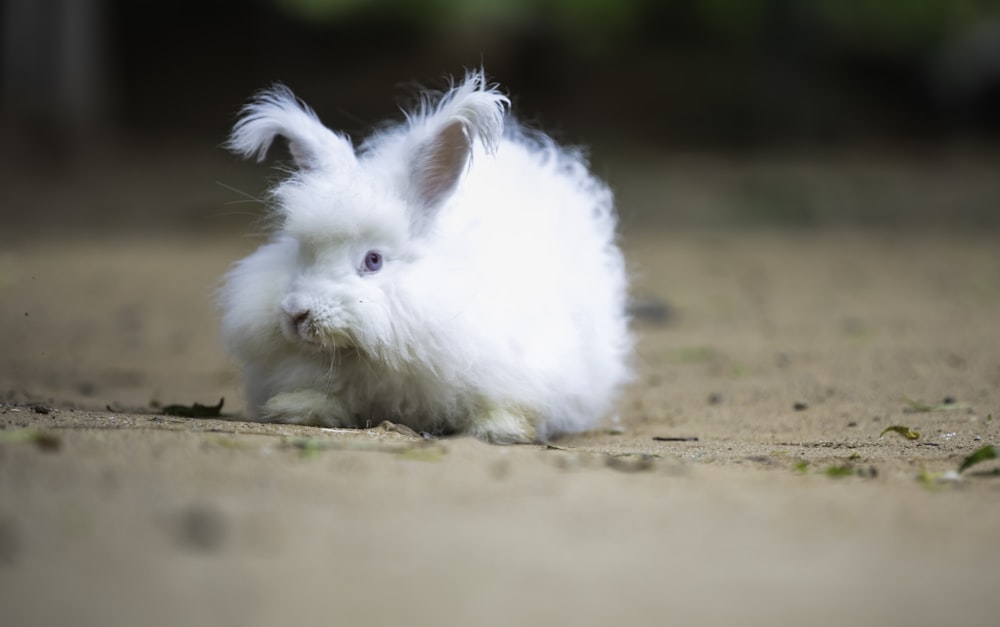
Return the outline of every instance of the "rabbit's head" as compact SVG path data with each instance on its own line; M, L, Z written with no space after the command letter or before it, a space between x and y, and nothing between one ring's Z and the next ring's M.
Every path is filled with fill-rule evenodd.
M399 300L419 292L403 288L434 232L435 218L460 184L478 140L490 153L500 142L507 99L487 85L481 73L471 73L463 83L408 116L406 123L383 133L357 155L348 138L330 130L286 88L280 85L258 95L244 110L227 144L235 153L262 160L276 135L286 138L296 169L272 191L278 222L275 244L282 248L288 275L274 277L275 268L264 269L280 284L270 287L278 302L270 303L271 327L278 326L288 342L310 349L353 349L383 357L406 351L407 318L419 306ZM249 290L254 278L246 277Z

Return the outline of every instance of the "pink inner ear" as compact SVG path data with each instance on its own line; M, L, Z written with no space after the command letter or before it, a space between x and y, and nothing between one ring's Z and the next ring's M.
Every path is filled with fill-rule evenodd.
M417 196L425 208L435 207L443 202L454 189L467 165L471 150L471 143L466 122L462 120L453 120L419 150L414 167L414 182Z

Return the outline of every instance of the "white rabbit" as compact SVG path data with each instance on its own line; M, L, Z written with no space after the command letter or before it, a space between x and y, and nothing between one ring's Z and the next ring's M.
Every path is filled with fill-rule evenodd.
M262 160L276 135L286 137L297 170L272 191L278 225L269 242L233 267L221 288L223 342L243 365L250 417L257 420L341 427L373 425L387 419L430 433L465 433L495 443L527 443L592 428L611 411L628 377L632 344L625 310L627 281L623 256L615 241L616 220L611 191L591 175L581 155L558 148L548 137L523 131L505 115L509 102L480 72L472 72L445 94L428 94L405 122L372 135L356 152L347 138L330 130L283 85L261 93L244 110L227 144L233 152Z

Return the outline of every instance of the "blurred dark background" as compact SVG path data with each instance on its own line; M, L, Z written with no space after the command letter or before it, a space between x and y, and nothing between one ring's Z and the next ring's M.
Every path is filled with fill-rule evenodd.
M315 108L328 125L359 138L411 99L417 85L442 88L446 77L480 65L512 95L517 116L569 143L589 146L595 170L615 186L626 223L650 221L671 225L782 225L997 226L1000 222L1000 3L986 0L471 0L2 0L2 90L0 202L3 222L21 233L86 229L193 227L206 230L239 226L261 209L246 197L259 197L272 171L240 163L219 149L239 107L257 89L282 80Z

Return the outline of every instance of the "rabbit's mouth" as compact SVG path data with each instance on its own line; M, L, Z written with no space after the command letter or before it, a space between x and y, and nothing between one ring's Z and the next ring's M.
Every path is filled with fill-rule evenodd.
M350 333L342 330L335 330L322 335L318 345L324 349L340 352L347 352L354 351L357 346L356 342Z
M357 349L357 342L350 330L325 328L312 315L286 315L281 322L281 329L286 338L294 343L303 345L313 350L349 351Z
M330 308L293 295L288 297L282 302L279 323L283 335L290 341L307 345L313 348L336 349L348 348L355 346L355 340L349 331L330 324L332 319Z
M285 311L280 320L280 327L283 334L287 339L296 342L302 342L308 344L321 344L321 338L313 318L308 310L304 311Z

